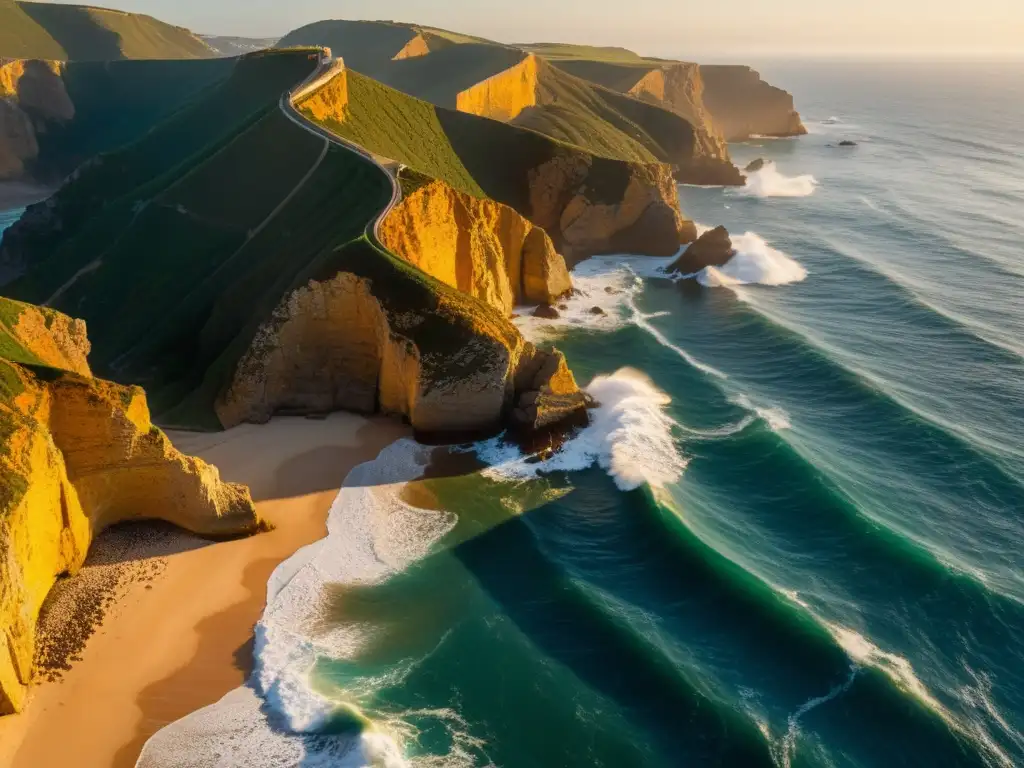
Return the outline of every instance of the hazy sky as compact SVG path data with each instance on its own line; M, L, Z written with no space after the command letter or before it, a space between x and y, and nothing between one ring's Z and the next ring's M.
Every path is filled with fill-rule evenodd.
M508 42L550 40L623 45L650 55L731 57L736 54L816 55L869 53L890 55L983 54L1024 56L1024 0L708 0L699 3L692 0L473 0L108 0L93 0L94 4L149 14L203 33L255 36L278 36L311 21L332 18L404 20L450 28Z

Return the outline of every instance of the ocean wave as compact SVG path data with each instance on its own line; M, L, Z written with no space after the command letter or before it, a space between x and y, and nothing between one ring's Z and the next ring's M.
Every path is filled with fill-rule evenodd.
M678 425L665 411L672 399L657 387L646 375L633 369L624 368L610 375L597 376L586 388L599 404L591 413L591 423L546 460L538 461L536 456L528 456L499 437L474 445L478 457L490 466L483 471L483 475L497 479L523 480L535 477L541 472L578 471L596 464L609 473L620 490L633 490L645 484L658 487L678 480L686 467L686 459L680 454L673 436L673 429Z
M787 411L780 407L762 407L755 405L746 394L738 394L730 398L731 402L753 413L764 422L775 432L791 429L792 425Z
M772 247L760 236L752 231L742 235L732 236L732 243L737 252L723 267L708 267L697 275L697 280L706 287L729 287L753 284L776 286L800 282L806 279L808 272L801 264L780 250Z
M814 193L819 184L814 176L807 174L795 176L787 176L779 171L774 161L769 161L759 170L747 173L747 180L745 186L736 190L734 194L749 197L765 198L778 197L807 197Z

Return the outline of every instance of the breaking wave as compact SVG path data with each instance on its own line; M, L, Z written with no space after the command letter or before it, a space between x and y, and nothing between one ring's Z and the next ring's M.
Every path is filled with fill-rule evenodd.
M735 194L751 197L765 198L778 197L807 197L814 193L819 184L814 176L807 174L795 176L786 176L778 170L775 162L767 162L760 170L748 173L745 186L736 190Z
M721 268L709 267L698 274L697 280L706 287L723 287L753 284L775 286L804 281L808 274L807 270L798 262L780 250L772 247L760 236L753 232L749 232L731 238L737 254Z

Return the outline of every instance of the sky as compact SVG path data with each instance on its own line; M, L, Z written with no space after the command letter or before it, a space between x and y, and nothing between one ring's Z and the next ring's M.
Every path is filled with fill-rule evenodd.
M93 4L149 14L200 33L274 38L311 21L331 18L400 20L439 26L511 43L557 41L628 47L647 55L726 59L737 56L1024 56L1024 0L707 0L701 3L690 0L485 0L92 0Z

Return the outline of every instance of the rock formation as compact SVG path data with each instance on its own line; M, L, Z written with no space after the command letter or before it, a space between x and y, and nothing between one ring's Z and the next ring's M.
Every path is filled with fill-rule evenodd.
M533 432L568 423L585 425L587 421L586 409L595 405L589 395L580 391L562 353L557 351L549 352L534 350L532 355L524 355L518 374L516 406L512 414L512 422L515 427Z
M433 181L412 193L394 208L380 228L380 241L389 250L443 283L482 300L507 315L519 304L550 303L572 290L571 279L563 259L544 230L532 224L510 207L490 200L479 199L459 191L442 181Z
M67 122L75 116L75 110L66 90L63 79L64 65L58 62L14 60L4 62L0 59L0 180L20 179L26 176L28 166L38 157L40 149L38 135L46 131L48 124Z
M711 114L714 123L728 142L743 141L758 135L780 137L804 135L807 131L795 109L792 95L763 81L759 73L747 66L722 65L700 65L704 86L704 103Z
M216 403L218 417L225 428L244 421L261 422L282 411L321 412L340 410L401 416L421 435L434 436L495 433L506 423L521 394L538 389L536 372L526 376L543 354L524 339L512 325L490 306L430 279L429 283L397 269L371 278L343 270L324 280L314 280L288 295L261 329L237 367L232 382ZM544 424L551 424L559 418L545 409ZM564 398L567 386L562 380L557 393Z
M743 170L748 173L753 173L762 170L766 164L763 158L757 158L749 163Z
M611 253L626 253L669 257L677 252L680 244L692 242L696 235L696 226L681 215L675 184L670 167L656 164L648 165L602 160L570 155L557 157L530 172L531 220L555 235L555 242L569 263L574 264L590 256Z
M670 274L676 274L687 275L696 273L708 267L722 267L736 254L728 232L724 226L720 226L706 232L690 245L682 255L665 270Z
M456 107L458 111L507 122L513 120L525 110L538 104L538 72L540 64L538 58L532 54L525 57L520 63L458 93L456 99Z
M200 534L216 536L255 532L261 525L246 487L221 482L216 468L180 454L151 422L144 391L91 378L85 358L89 348L82 323L50 311L0 299L0 489L0 715L21 709L31 681L36 622L43 601L59 575L74 573L84 562L91 541L103 528L123 520L152 518L166 520Z

